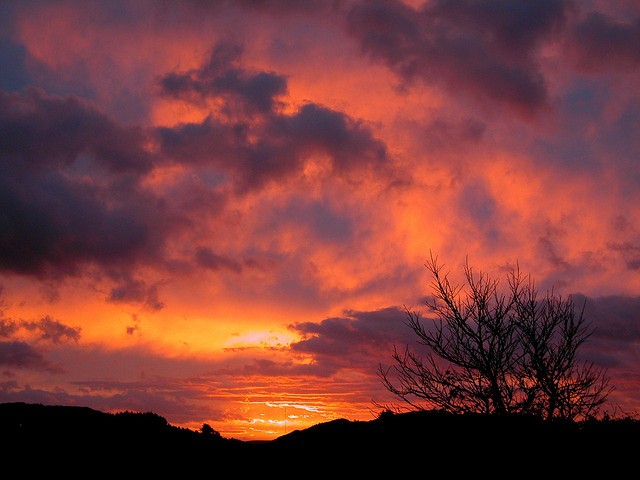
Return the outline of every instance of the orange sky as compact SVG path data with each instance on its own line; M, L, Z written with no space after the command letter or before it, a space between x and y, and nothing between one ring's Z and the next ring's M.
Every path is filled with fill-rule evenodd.
M373 404L392 401L377 377L378 364L391 362L392 345L415 342L404 323L403 305L422 310L429 280L424 264L431 250L458 276L466 256L475 268L499 277L516 262L535 279L539 289L587 298L587 314L597 331L584 348L584 357L607 369L616 387L611 406L631 413L638 408L640 317L640 52L640 8L636 2L480 0L290 2L6 1L0 7L0 224L0 285L0 400L89 406L105 411L154 411L176 425L198 428L206 422L226 437L265 439L334 418L370 420L378 413Z

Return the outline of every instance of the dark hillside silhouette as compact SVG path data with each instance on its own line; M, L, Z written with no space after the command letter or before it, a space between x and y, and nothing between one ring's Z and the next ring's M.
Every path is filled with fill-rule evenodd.
M67 406L46 406L38 404L14 403L0 404L0 443L3 452L10 458L16 456L27 460L29 467L46 471L57 470L80 473L79 464L83 462L108 470L138 466L149 472L154 471L161 472L168 468L188 469L192 461L200 462L205 458L211 461L222 461L221 456L228 451L240 450L246 445L238 440L223 438L205 427L199 432L170 425L164 418L151 412L143 413L122 412L115 414L105 413L85 407Z
M301 478L311 473L351 474L431 471L433 465L439 465L454 476L476 472L478 468L502 468L501 472L492 478L529 478L516 473L525 466L527 474L552 472L591 473L605 470L610 474L635 463L635 457L640 440L640 422L631 419L548 422L536 416L513 415L457 414L435 411L420 411L401 413L384 412L371 421L352 421L340 419L294 431L270 441L248 442L223 437L205 424L200 432L172 426L164 418L152 413L127 413L109 414L83 407L43 406L38 404L0 403L0 439L3 455L32 474L63 473L66 478L91 478L98 474L138 474L186 477L195 474L218 476L224 471L231 472L225 477L246 478L278 472L285 478Z

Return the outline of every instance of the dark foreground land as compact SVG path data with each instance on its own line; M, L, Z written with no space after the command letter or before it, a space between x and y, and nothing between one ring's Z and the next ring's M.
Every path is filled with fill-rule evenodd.
M189 478L193 476L236 478L276 477L283 478L397 478L418 476L422 478L567 478L638 478L640 467L640 421L627 418L581 422L544 422L537 418L517 416L455 415L436 412L384 413L372 421L335 420L292 432L268 442L247 442L222 437L214 431L195 431L170 425L164 418L153 413L105 413L84 407L48 406L38 404L0 403L0 452L5 470L14 473L4 478L37 478L61 473L66 478L128 478L132 476L147 478Z

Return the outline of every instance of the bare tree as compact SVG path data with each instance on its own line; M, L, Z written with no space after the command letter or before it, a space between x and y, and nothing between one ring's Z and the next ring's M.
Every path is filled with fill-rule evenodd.
M510 286L516 299L514 321L517 325L520 335L520 344L523 353L520 363L519 375L523 378L527 378L532 386L529 410L549 419L557 417L570 419L592 417L604 403L612 389L604 370L596 367L592 362L578 362L577 356L578 348L593 334L593 328L587 325L584 313L586 301L578 312L571 297L565 299L550 292L540 302L533 282L529 281L524 287L515 283L512 276Z
M424 355L418 355L407 346L401 351L395 346L391 357L396 361L392 367L379 366L379 375L386 389L415 409L441 409L449 412L512 413L532 413L549 419L587 417L596 413L610 392L605 372L590 363L578 364L577 351L592 333L585 323L584 308L577 315L571 297L565 300L550 292L543 301L538 301L534 283L516 268L507 276L509 288L505 294L500 291L498 281L482 273L476 274L466 261L464 267L465 287L452 284L435 257L431 254L426 266L432 275L433 298L425 303L436 316L430 328L425 328L419 314L407 309L408 325L416 335L418 344L426 348Z

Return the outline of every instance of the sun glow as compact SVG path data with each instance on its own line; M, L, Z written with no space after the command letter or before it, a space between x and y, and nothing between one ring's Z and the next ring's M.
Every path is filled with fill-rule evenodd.
M234 429L226 434L232 437L257 440L270 440L294 431L304 429L317 424L339 418L340 415L335 413L335 406L318 403L310 401L306 402L274 401L256 401L247 399L243 404L243 411L247 414L245 418L233 421Z
M244 348L257 347L269 349L280 348L290 345L297 337L290 332L270 330L268 331L252 331L240 334L239 333L231 335L224 344L223 348L228 349Z

